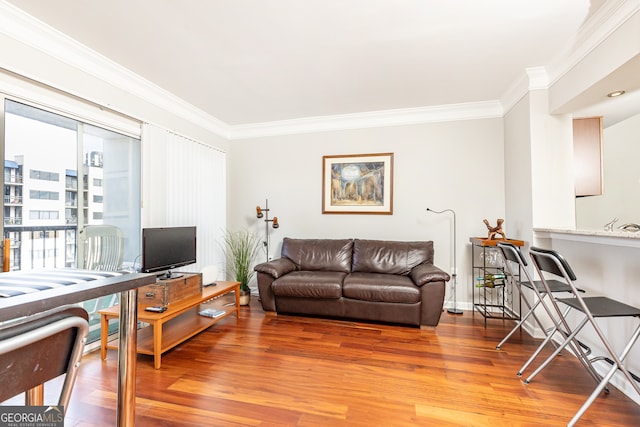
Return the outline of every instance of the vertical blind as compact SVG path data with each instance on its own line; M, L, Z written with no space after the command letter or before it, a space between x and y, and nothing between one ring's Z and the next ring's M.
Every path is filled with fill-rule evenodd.
M209 265L216 265L220 272L224 271L223 235L226 224L226 154L217 148L146 123L143 128L143 149L147 161L143 175L149 189L147 196L142 197L147 200L148 209L153 211L148 215L151 223L146 226L182 226L195 225L197 229L197 263L184 268L189 271L198 271Z

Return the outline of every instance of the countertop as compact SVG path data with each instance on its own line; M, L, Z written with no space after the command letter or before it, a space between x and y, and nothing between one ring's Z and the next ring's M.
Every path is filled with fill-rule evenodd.
M537 238L547 238L587 242L620 246L640 247L640 232L625 231L619 230L610 231L598 230L582 230L539 228L534 228L534 236Z

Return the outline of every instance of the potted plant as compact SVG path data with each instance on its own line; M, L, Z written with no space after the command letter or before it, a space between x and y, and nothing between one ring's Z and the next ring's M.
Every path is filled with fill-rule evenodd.
M249 283L255 273L253 269L254 262L260 247L261 240L254 234L248 230L244 229L239 231L227 231L224 238L226 249L227 273L240 283L240 305L248 305L249 301L250 293Z

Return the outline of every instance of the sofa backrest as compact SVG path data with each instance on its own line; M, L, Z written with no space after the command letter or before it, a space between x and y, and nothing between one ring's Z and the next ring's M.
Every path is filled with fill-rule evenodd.
M352 272L358 272L377 273L398 274L405 275L409 274L414 267L424 263L433 264L433 241L410 242L371 240L355 239L353 249L353 261Z
M327 271L332 271L350 273L352 264L353 239L300 239L284 238L281 252L283 257L289 258L297 265L298 270Z

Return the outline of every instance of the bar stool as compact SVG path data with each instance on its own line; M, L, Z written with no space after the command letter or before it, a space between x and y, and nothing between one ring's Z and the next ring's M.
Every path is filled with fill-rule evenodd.
M547 273L562 279L573 289L573 298L567 298L549 299L560 314L559 304L566 305L568 309L580 312L584 315L582 319L575 328L569 328L564 316L562 323L566 337L562 343L527 379L524 383L528 383L543 369L565 348L572 345L579 350L581 347L576 338L586 325L590 324L606 350L607 355L589 359L578 354L578 358L585 366L591 375L596 377L597 386L582 406L569 422L567 426L573 426L603 390L605 390L609 382L616 372L620 371L640 396L640 387L637 381L625 367L623 362L640 335L640 322L625 344L619 356L615 351L595 320L599 318L634 317L640 320L640 309L623 303L607 297L598 296L590 297L582 297L574 284L576 277L566 260L557 252L552 250L532 247L530 251L532 262L538 272L547 291L551 292L547 287L548 282L543 273ZM604 360L612 365L604 376L599 376L593 366L593 361Z
M554 328L546 328L537 316L535 311L538 306L542 305L551 320L555 317L543 300L548 296L541 281L534 281L532 278L528 268L528 264L519 248L510 242L500 241L497 245L503 258L507 279L515 285L522 300L525 304L528 310L524 316L523 315L513 328L500 342L496 347L498 351L518 329L532 316L537 324L544 333L546 338ZM553 292L571 292L571 288L562 282L555 280L550 280L549 285ZM529 289L535 293L535 301L532 305L523 291L523 287ZM526 280L521 280L524 273Z
M521 319L496 347L498 350L528 318L532 315L546 337L529 358L518 371L517 375L521 376L528 367L549 343L556 344L552 339L554 334L563 330L563 320L571 308L566 309L564 313L560 312L556 313L545 303L547 296L559 293L572 293L573 289L563 280L548 278L545 286L541 280L533 280L529 270L527 261L519 248L511 243L506 241L496 243L504 259L505 270L508 280L512 280L517 288L522 299L528 308L527 312ZM541 305L554 325L546 329L535 313L536 308ZM573 350L585 357L589 355L591 350L580 341L576 341L581 348ZM535 302L532 306L522 291L523 287L532 290L535 295ZM513 267L517 266L519 274L515 274ZM582 289L576 288L578 292L585 293ZM526 280L522 280L522 274L526 275ZM564 330L568 329L567 325Z
M88 332L88 314L83 308L75 306L67 306L4 324L0 329L0 366L7 367L0 370L0 403L21 393L26 393L25 404L29 406L43 405L43 383L65 374L57 405L63 406L66 412L82 355Z

